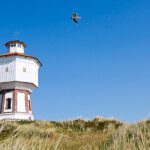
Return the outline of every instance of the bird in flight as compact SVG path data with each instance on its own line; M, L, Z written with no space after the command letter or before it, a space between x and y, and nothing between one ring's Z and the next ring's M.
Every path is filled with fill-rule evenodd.
M78 20L82 17L79 16L75 13L73 13L71 17L72 20L77 24L78 24Z

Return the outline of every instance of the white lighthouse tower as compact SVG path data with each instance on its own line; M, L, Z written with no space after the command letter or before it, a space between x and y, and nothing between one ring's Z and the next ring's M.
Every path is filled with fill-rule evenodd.
M27 45L25 43L17 40L13 41L11 41L5 44L8 50L8 53L0 55L0 120L4 119L9 120L33 120L34 118L32 112L32 108L31 95L33 90L38 87L38 71L41 65L41 62L35 57L24 54L24 49Z

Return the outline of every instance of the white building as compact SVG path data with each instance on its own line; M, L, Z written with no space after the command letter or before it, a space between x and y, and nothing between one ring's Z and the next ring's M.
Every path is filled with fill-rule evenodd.
M24 54L24 49L26 46L26 44L17 40L13 41L11 41L5 44L5 45L8 49L8 53L0 55L0 107L0 120L4 119L9 120L33 120L34 118L32 113L32 109L31 96L33 90L38 87L38 71L41 65L41 62L36 58L35 57Z

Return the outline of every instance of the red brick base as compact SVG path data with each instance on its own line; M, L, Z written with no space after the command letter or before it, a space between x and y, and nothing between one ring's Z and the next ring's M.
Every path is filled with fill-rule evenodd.
M31 94L30 92L26 90L14 89L8 89L10 90L6 90L0 91L0 94L2 94L2 99L0 107L1 107L1 112L0 113L5 113L4 110L5 96L5 94L11 92L13 94L12 103L12 111L13 113L17 112L17 93L24 93L25 95L25 103L26 113L29 113L29 102L28 95L32 95ZM31 108L30 112L32 112L31 98L30 101L30 108Z

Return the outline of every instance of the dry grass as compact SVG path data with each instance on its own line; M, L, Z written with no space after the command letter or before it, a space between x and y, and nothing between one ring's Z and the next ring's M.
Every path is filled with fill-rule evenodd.
M113 139L114 139L112 144L109 150L141 150L150 150L150 121L144 121L136 124L130 125L124 125L113 135Z
M136 124L130 125L124 124L118 121L114 120L109 120L97 118L90 121L85 121L80 119L72 121L57 122L39 121L35 121L31 122L27 121L12 122L8 121L0 121L0 150L59 150L150 150L150 121L144 121Z

